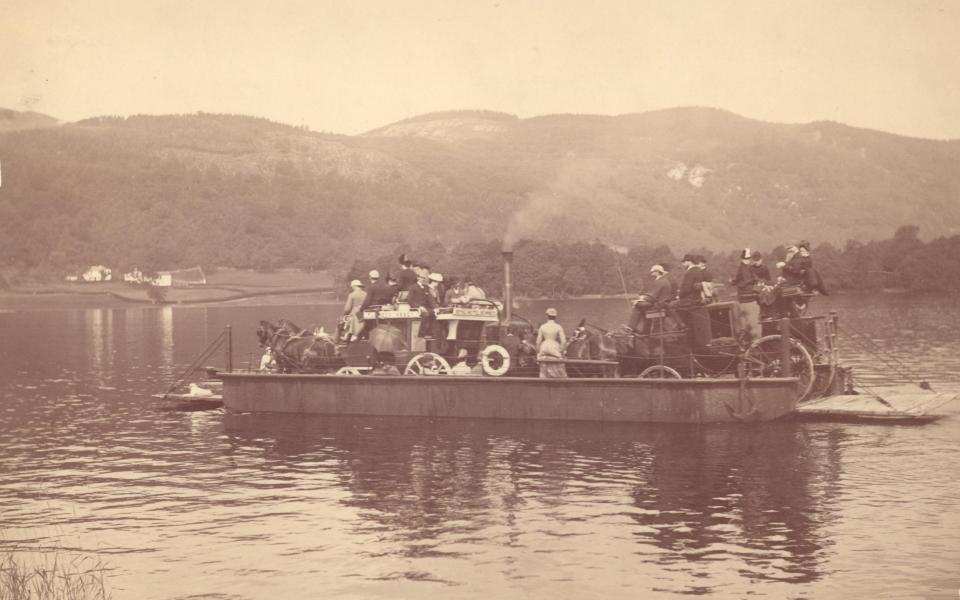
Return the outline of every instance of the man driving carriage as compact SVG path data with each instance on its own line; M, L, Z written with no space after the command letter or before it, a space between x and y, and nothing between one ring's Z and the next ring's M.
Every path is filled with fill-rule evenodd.
M642 293L633 303L633 309L627 327L628 331L635 332L641 321L645 324L640 333L649 333L649 322L645 317L646 310L655 309L664 309L676 295L675 285L671 278L667 276L665 268L659 264L655 264L648 270L653 280L648 291Z

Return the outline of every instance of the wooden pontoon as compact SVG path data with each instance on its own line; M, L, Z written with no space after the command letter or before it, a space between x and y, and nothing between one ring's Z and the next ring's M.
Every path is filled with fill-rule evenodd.
M797 378L725 379L642 379L487 377L334 375L221 373L224 382L223 399L226 410L241 412L268 412L343 415L367 415L517 419L577 420L609 422L650 422L705 423L770 421L792 413L797 405Z

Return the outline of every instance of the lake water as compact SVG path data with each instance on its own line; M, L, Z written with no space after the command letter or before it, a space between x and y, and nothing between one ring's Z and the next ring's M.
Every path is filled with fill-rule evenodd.
M294 305L45 310L0 313L0 551L15 551L27 559L38 556L95 557L107 567L107 584L117 599L224 598L668 598L699 593L732 598L957 598L960 571L960 406L947 405L948 418L923 426L783 422L735 426L681 426L244 415L163 410L167 403L152 399L228 324L234 325L238 365L259 361L254 333L257 320L287 317L303 325L332 324L339 306ZM960 390L960 305L948 297L848 296L819 299L813 311L839 310L845 359L868 386L887 386L900 376L853 347L870 341L941 390ZM584 316L613 328L626 320L624 300L554 302L568 327ZM543 302L522 306L522 314L542 315Z

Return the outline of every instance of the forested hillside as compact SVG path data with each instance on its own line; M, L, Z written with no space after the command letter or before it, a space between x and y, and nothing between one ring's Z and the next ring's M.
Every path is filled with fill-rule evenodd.
M437 244L447 248L514 237L564 243L591 242L628 247L667 247L678 254L694 247L722 251L744 246L767 248L800 237L841 247L850 239L888 239L901 224L916 224L926 238L956 234L960 225L960 142L912 139L830 123L787 125L758 122L718 110L690 108L620 116L557 115L525 119L485 111L426 114L357 137L319 133L251 117L207 114L94 119L54 126L55 119L33 117L37 126L0 131L0 260L5 271L54 276L87 264L159 269L198 264L214 266L330 268L391 253L401 245Z

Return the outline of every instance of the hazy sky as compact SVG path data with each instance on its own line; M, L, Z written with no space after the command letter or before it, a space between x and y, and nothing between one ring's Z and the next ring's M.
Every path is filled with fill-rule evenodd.
M768 1L586 0L582 1L228 0L145 1L141 0L1 0L0 11L0 107L36 110L68 121L103 114L222 112L250 114L327 131L356 134L422 112L470 107L503 111L525 117L551 113L623 114L682 105L715 106L764 121L801 122L825 119L921 137L960 138L960 0Z

